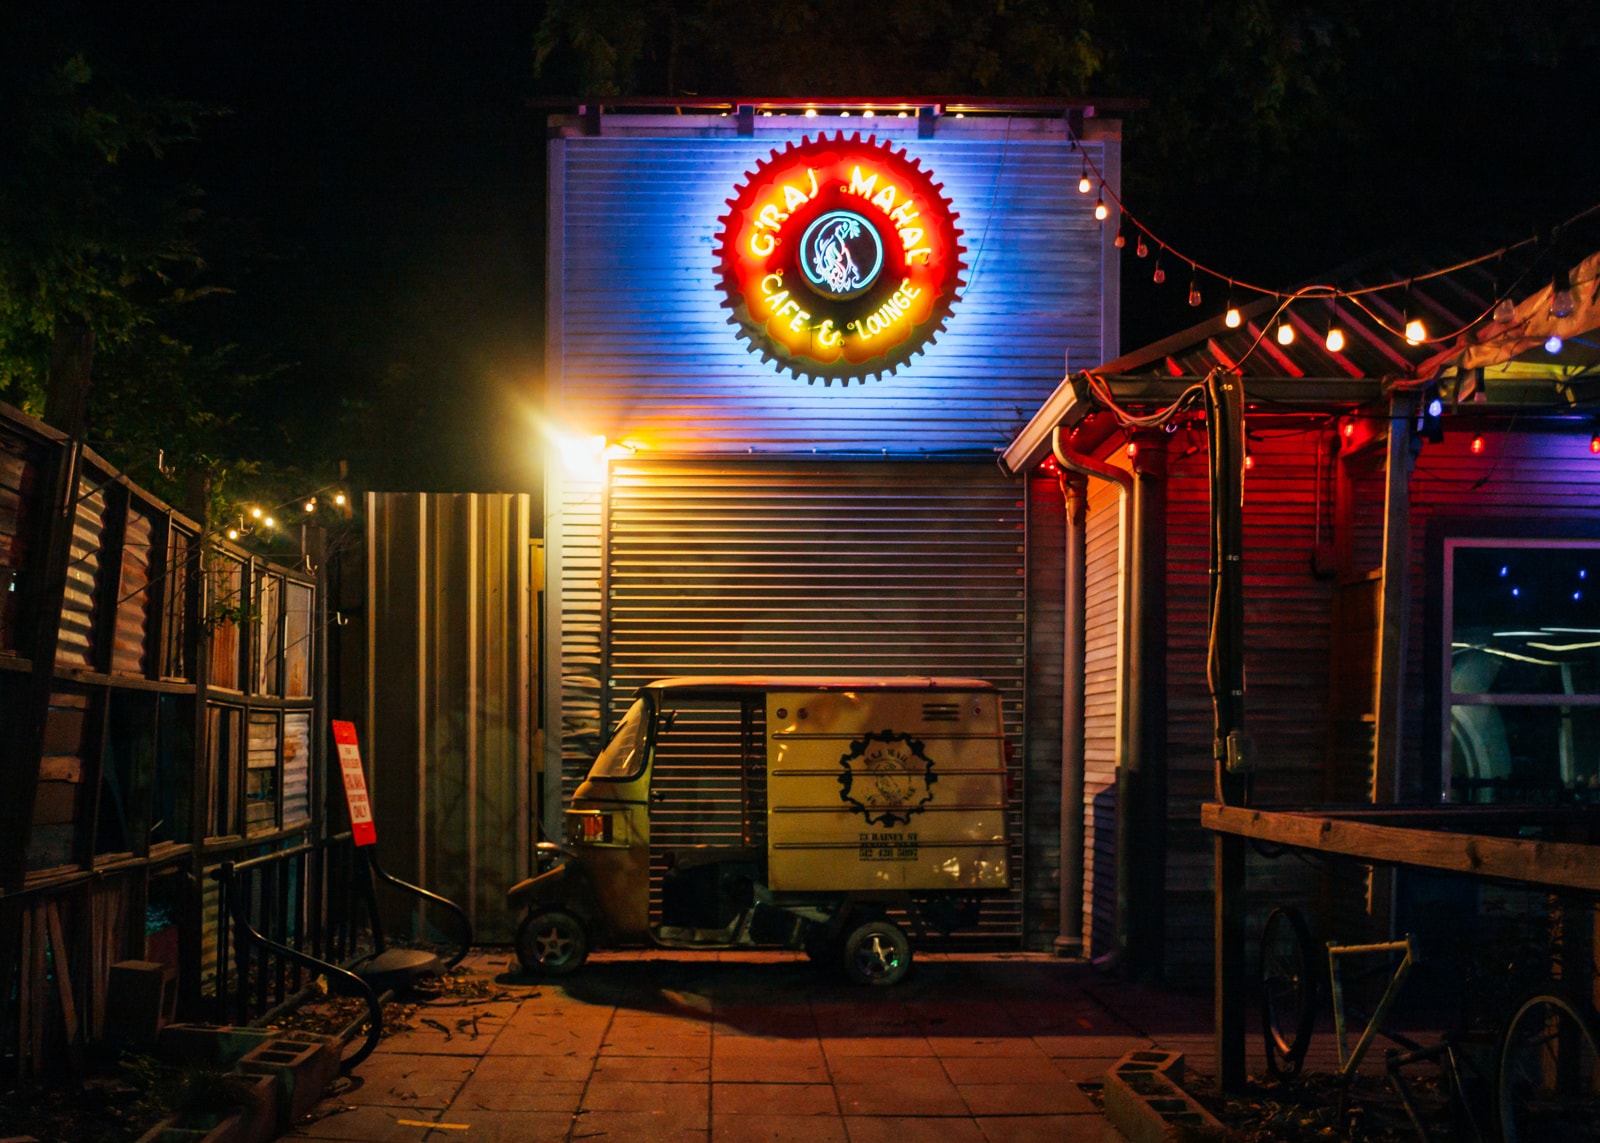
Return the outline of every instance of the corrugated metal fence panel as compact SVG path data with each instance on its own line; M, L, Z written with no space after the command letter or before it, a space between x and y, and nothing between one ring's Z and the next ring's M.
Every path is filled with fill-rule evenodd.
M1115 826L1118 764L1121 757L1122 669L1125 636L1119 607L1123 589L1121 577L1123 519L1122 496L1117 486L1105 480L1089 481L1089 513L1086 525L1084 755L1084 947L1091 957L1111 952L1115 939Z
M0 432L0 650L10 651L16 649L15 628L18 618L17 608L21 595L19 582L26 556L27 541L26 534L31 525L32 496L37 476L37 463L27 443L9 433Z
M561 563L561 751L564 801L569 798L603 743L603 736L616 722L605 723L602 711L602 493L600 485L569 480L563 483L563 525Z
M372 519L372 718L364 747L372 773L376 822L394 871L462 904L483 941L509 941L516 921L506 911L504 891L528 873L529 823L537 808L528 802L532 666L527 657L536 621L529 581L530 499L525 495L442 495L387 493L368 496ZM410 925L412 913L396 922Z
M693 673L920 674L983 677L1003 690L1006 730L1014 743L1021 743L1024 711L1025 580L1023 491L988 464L817 464L686 461L613 465L607 558L610 718L613 725L636 687L657 678ZM1008 904L986 913L986 935L1020 938L1022 922L1024 776L1020 749L1014 764L1015 794L1010 824L1017 889Z
M117 594L111 668L112 672L140 676L145 675L147 639L152 594L150 588L154 526L150 517L131 509L127 515L119 590Z
M57 652L57 666L93 668L93 642L98 580L100 572L106 504L102 478L85 474L79 480L79 496L72 538Z
M311 587L290 582L286 586L284 646L286 697L311 697L311 666L313 649L314 595Z
M253 689L255 693L276 696L282 693L280 674L283 640L283 578L277 575L258 573L255 605L256 615L253 634L254 678Z
M173 525L168 533L167 572L163 579L162 596L163 613L160 676L167 679L187 679L188 668L185 662L185 651L188 616L186 603L188 586L195 572L190 565L190 555L195 538L189 533Z
M800 446L913 453L992 449L1007 443L1062 377L1064 352L1082 366L1105 360L1101 340L1104 230L1076 188L1080 164L1059 124L1019 119L1002 130L990 123L985 135L919 140L914 135L894 141L928 169L955 206L964 235L967 285L938 341L894 376L846 388L809 385L762 363L729 326L714 272L715 242L726 201L757 163L815 124L798 124L790 135L763 131L756 137L574 137L552 144L562 150L564 216L556 221L561 252L559 336L565 418L589 431L642 438L658 448L702 452L753 447L792 452ZM1085 148L1103 165L1108 144L1091 140Z
M310 818L310 802L309 787L311 742L310 737L311 711L287 711L284 716L283 739L284 767L283 821L286 828Z

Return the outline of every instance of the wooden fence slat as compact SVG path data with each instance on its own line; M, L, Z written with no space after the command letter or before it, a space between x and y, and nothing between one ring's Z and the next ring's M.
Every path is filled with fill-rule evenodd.
M25 1077L29 1074L28 1067L28 1057L32 1039L31 1005L33 988L31 975L32 923L32 912L25 907L19 910L19 931L18 950L16 959L18 988L16 1049L19 1063L19 1074Z
M79 1026L77 1007L74 997L70 969L70 951L64 939L58 908L55 902L47 902L44 907L50 941L54 954L54 966L64 1027L69 1047L75 1046L78 1040Z
M45 959L46 942L45 923L42 907L35 907L31 912L31 938L28 963L31 979L29 1008L30 1034L28 1072L32 1078L42 1077L45 1042L45 1003L47 993Z

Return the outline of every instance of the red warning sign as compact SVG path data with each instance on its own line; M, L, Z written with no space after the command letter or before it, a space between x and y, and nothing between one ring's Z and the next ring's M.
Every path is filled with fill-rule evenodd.
M359 847L376 844L376 833L358 745L356 729L352 722L334 719L331 724L337 749L352 830L354 844Z

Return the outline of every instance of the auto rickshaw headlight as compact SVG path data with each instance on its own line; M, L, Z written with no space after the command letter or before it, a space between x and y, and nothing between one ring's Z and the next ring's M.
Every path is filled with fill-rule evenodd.
M575 843L586 844L601 844L610 843L613 839L612 815L601 811L568 811L569 838Z

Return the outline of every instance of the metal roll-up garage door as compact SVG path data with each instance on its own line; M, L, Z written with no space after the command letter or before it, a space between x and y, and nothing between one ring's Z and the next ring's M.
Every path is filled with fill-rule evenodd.
M753 460L626 462L614 464L606 513L604 637L608 725L614 726L637 686L657 678L685 675L772 674L964 675L989 680L1003 691L1006 729L1014 748L1011 830L1015 895L986 909L981 937L1020 939L1022 933L1025 610L1024 500L1020 487L1004 479L992 463L904 462L803 463ZM685 822L736 819L737 782L684 780Z

